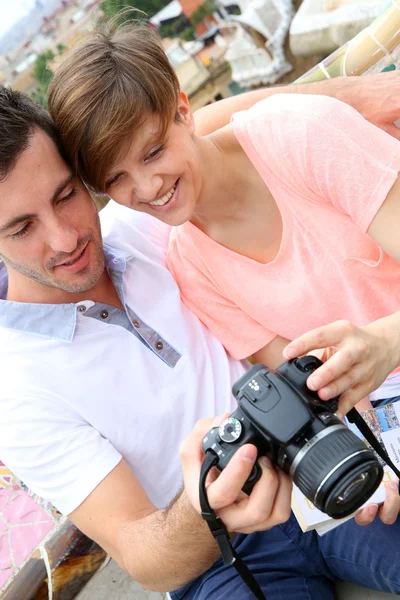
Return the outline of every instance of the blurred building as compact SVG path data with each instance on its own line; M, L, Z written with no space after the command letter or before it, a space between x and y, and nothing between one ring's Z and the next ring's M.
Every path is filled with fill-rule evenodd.
M199 41L189 42L183 42L179 40L165 40L164 45L167 55L177 75L181 88L187 95L193 111L217 100L231 96L233 91L231 87L232 80L229 65L225 60L224 49L219 48L219 52L213 54L213 48L205 48L204 42Z

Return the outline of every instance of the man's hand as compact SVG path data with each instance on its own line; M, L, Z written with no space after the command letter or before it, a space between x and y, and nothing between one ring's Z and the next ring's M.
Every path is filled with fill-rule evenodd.
M336 98L341 100L351 105L369 121L387 132L394 137L400 140L400 129L394 125L395 121L400 119L400 70L377 74L358 77L340 77L338 82L340 86L337 91Z
M248 533L261 530L269 529L288 520L290 513L291 494L292 484L288 476L278 469L274 469L269 459L263 457L259 461L262 471L262 475L249 496L241 491L250 474L257 457L257 451L254 445L247 444L239 448L225 469L220 474L216 469L210 475L207 485L207 495L211 507L223 521L229 531ZM194 429L181 446L181 458L184 480L185 491L194 508L200 513L199 494L199 483L201 466L204 456L202 449L202 440L211 427L218 425L226 415L216 419L204 419L198 422Z
M398 482L391 482L386 485L386 500L380 507L376 504L371 504L360 510L355 517L356 522L360 525L363 526L369 525L375 518L378 515L382 522L388 525L393 524L396 520L400 511L400 497L398 491Z
M395 138L400 139L400 130L393 123L400 118L400 70L364 76L340 77L309 83L270 87L249 92L222 100L197 110L195 114L196 132L200 135L207 135L228 124L233 113L251 108L254 104L277 93L295 93L324 95L336 98L352 106L369 121L387 132Z

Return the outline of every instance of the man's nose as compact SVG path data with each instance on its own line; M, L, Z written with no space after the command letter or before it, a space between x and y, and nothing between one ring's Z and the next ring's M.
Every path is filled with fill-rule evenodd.
M49 245L54 252L64 252L68 253L72 252L76 249L79 237L78 231L64 220L60 219L54 219L49 227L49 232L48 241Z

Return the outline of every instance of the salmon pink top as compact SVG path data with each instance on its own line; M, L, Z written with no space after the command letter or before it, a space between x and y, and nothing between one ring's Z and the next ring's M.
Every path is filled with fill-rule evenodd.
M368 228L395 181L400 167L400 142L366 121L356 110L337 100L323 96L286 94L276 95L233 117L234 132L243 149L257 169L275 199L282 217L283 231L280 248L273 262L263 264L236 253L217 243L190 222L173 229L170 240L168 264L180 287L183 301L207 326L236 359L246 357L268 344L277 334L291 340L312 329L339 319L347 319L360 326L400 310L400 266L367 235Z

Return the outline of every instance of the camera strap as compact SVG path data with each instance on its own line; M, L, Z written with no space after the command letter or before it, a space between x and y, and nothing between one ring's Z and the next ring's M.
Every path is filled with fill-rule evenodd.
M201 468L199 494L202 518L207 522L209 528L219 547L225 566L233 566L236 570L241 578L253 594L257 600L267 600L255 578L244 562L232 547L230 535L223 522L215 513L210 506L208 501L206 489L206 478L212 467L218 465L218 457L216 453L211 450L207 450ZM350 422L355 424L361 433L375 451L394 472L399 479L399 494L400 492L400 471L394 464L386 451L378 441L368 425L364 420L357 410L354 408L348 412L346 416Z
M394 464L386 451L378 441L375 436L366 422L355 408L352 408L346 415L347 419L352 423L356 425L360 432L368 442L374 450L394 472L399 479L399 494L400 492L400 471Z
M208 501L206 489L206 479L208 474L212 467L218 465L218 456L212 450L208 450L203 461L201 469L199 494L201 510L201 515L206 522L219 547L225 566L233 566L236 570L241 578L253 594L257 600L267 600L255 578L244 562L234 549L231 543L230 535L223 522L215 513L211 508Z

